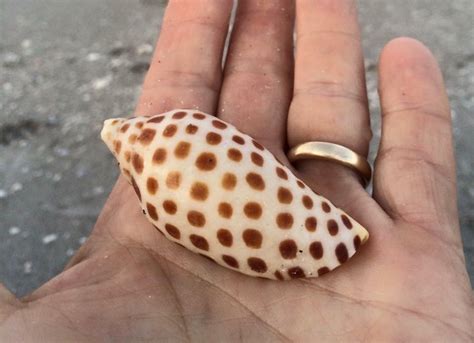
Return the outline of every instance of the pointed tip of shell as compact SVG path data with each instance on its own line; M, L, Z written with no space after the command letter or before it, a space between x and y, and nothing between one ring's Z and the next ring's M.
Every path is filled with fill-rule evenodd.
M360 237L360 243L361 245L365 244L368 240L370 235L368 231L363 226L356 222L355 229L356 234Z
M123 118L114 118L110 119L104 120L103 127L100 134L101 138L108 146L111 144L115 137L119 128L120 128L120 124L126 119Z

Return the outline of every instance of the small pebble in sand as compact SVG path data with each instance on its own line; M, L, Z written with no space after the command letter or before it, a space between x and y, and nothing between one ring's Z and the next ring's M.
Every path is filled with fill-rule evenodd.
M112 81L112 75L111 75L104 76L106 77L96 79L92 81L92 88L96 90L100 90L108 87Z
M9 92L13 89L13 85L9 82L7 82L3 84L2 87L5 92Z
M94 195L98 195L103 194L104 190L105 189L101 186L97 186L95 187L94 187L92 192Z
M0 199L5 198L7 197L7 193L4 189L0 189Z
M23 49L27 49L31 48L32 42L31 40L27 39L26 39L22 41L21 44L21 45Z
M93 62L98 61L101 57L100 53L92 52L90 53L86 56L86 60L89 62Z
M62 179L62 175L58 173L57 173L53 175L52 180L54 182L58 182Z
M15 235L19 234L21 230L19 230L21 229L15 226L11 226L13 227L10 227L8 233L9 231L9 234L13 236L14 235Z
M81 237L79 240L79 242L81 245L84 244L87 238L88 237Z
M32 262L30 261L26 261L23 266L24 275L25 274L31 274L32 270Z
M73 256L74 254L74 250L72 248L68 248L70 249L67 249L66 254L68 256Z
M15 67L21 64L21 56L13 52L8 52L4 54L3 63L4 66L7 67Z
M22 183L16 182L13 184L12 185L10 189L11 193L14 193L22 190L23 189L23 185L21 184Z
M149 44L145 43L138 46L136 50L137 54L140 55L151 54L153 51L153 46Z
M57 240L58 236L57 234L49 234L45 236L43 236L42 241L45 245L49 244Z

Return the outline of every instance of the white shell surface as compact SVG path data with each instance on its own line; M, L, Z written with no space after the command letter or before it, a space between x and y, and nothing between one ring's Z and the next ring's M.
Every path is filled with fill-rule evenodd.
M249 136L215 117L193 110L174 110L157 116L106 120L101 134L102 138L119 162L122 172L134 186L147 217L153 225L169 239L178 243L193 251L207 256L223 266L249 275L281 280L302 277L315 277L330 271L349 259L368 238L368 232L359 224L325 198L316 194L287 168L277 161L273 155Z

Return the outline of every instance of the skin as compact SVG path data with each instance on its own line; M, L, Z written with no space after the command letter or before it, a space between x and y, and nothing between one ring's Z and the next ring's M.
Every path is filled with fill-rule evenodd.
M134 341L145 340L200 341L275 340L315 341L473 341L473 299L462 250L456 201L456 182L449 106L440 71L434 58L427 48L413 39L399 38L388 43L380 54L379 88L383 119L382 138L375 167L373 196L366 193L354 173L337 164L310 160L295 164L295 172L311 186L345 210L370 231L370 239L357 255L337 270L320 278L279 282L248 277L225 269L168 241L153 229L142 214L132 189L123 179L119 179L103 209L91 236L62 273L23 299L17 299L4 288L0 288L0 341ZM155 114L176 108L196 108L217 115L258 139L284 161L287 148L309 140L323 140L342 144L366 156L371 136L362 55L355 5L353 1L301 0L294 5L291 1L240 1L225 68L221 72L221 58L232 2L219 0L170 1L152 63L136 110L137 114ZM296 11L297 48L293 62L292 33Z

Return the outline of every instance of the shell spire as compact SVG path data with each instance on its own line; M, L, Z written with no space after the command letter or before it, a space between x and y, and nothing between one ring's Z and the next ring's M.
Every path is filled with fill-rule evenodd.
M170 240L179 243L194 252L208 256L220 265L249 275L281 280L304 277L316 277L332 270L348 260L369 237L367 230L328 200L314 192L283 165L264 147L249 136L213 116L193 110L174 110L157 116L109 119L105 121L101 136L120 164L121 171L133 186L148 220Z

